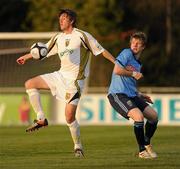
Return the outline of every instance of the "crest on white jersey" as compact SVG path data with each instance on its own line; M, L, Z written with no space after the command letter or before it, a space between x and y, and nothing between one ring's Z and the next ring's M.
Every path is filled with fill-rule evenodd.
M65 42L65 46L67 47L69 45L70 41L70 39L66 39Z

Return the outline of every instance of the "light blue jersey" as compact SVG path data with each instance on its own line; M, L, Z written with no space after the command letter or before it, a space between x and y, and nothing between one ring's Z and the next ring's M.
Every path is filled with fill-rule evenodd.
M109 94L118 93L126 94L129 97L133 97L137 95L137 88L136 79L132 77L125 76L121 76L113 73L112 76L111 83L109 89ZM124 49L117 57L115 63L124 68L128 70L140 72L141 66L140 62L136 59L132 52L130 48L126 49Z

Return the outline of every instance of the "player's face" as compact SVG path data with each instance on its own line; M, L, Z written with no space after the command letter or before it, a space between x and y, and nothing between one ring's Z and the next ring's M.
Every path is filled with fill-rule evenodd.
M71 27L72 27L72 20L71 22L68 15L64 13L65 14L62 14L59 18L59 23L61 31L63 31L63 32L67 30Z
M142 41L140 39L132 38L130 42L130 47L134 54L138 54L138 53L142 52L143 48L144 50L144 45Z

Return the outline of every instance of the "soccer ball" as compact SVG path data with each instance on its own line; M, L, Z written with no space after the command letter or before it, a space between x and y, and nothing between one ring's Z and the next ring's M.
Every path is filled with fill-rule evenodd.
M40 59L40 60L44 58L45 58L48 53L48 51L47 47L44 43L38 42L36 43L34 43L31 47L31 48L30 52L33 58L36 59Z

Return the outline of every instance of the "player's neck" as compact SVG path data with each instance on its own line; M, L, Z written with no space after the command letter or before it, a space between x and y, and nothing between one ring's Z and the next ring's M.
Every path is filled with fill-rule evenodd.
M72 25L70 28L69 26L66 30L62 31L66 34L71 34L73 30L73 29Z
M141 52L140 52L136 54L135 55L136 59L138 60L140 58L141 54Z

